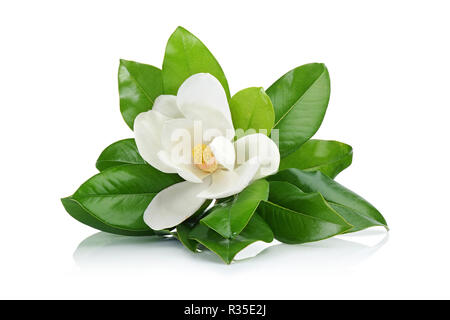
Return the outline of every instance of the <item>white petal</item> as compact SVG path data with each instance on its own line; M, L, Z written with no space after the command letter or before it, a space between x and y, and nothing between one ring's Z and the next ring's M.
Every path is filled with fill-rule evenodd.
M170 118L182 118L183 116L177 105L177 97L173 95L161 95L156 98L156 99L153 105L152 110L157 111L166 116Z
M176 170L177 173L184 179L190 182L195 183L202 183L204 178L211 174L201 170L190 163L186 164L178 162L176 162L169 156L169 152L165 150L158 152L160 160L166 163L170 163Z
M180 176L181 177L186 180L193 183L202 183L204 178L210 175L210 173L205 172L201 170L193 165L189 164L190 165L176 165L177 172Z
M219 81L213 75L206 73L199 73L193 75L184 81L180 87L177 94L177 104L182 114L187 118L194 120L203 120L204 130L213 129L220 130L221 135L226 135L231 139L234 135L234 130L230 111L225 91Z
M180 118L182 119L172 119L165 121L162 130L161 139L162 145L165 150L170 151L176 146L190 151L186 154L190 154L193 147L194 139L194 121L187 119Z
M216 159L218 163L224 167L229 170L233 170L235 162L235 152L234 145L229 140L222 136L220 136L215 138L209 145L210 148Z
M211 186L207 189L199 194L198 196L202 198L213 199L217 199L227 197L241 192L253 179L259 167L259 165L256 159L251 159L246 162L233 171L219 170L213 173Z
M239 139L235 142L236 156L236 160L238 165L247 161L252 158L256 158L260 165L259 169L254 178L256 180L277 172L280 162L280 155L279 150L275 142L265 135L259 133L245 136Z
M204 183L198 184L185 181L173 185L159 192L151 201L144 214L144 222L151 228L155 230L160 230L176 226L188 218L198 210L206 199L196 196L202 191L206 189L209 185L210 182L208 178Z
M136 118L134 124L135 141L139 152L143 159L160 171L167 173L174 173L177 171L168 164L161 161L157 155L158 152L162 150L161 139L163 124L168 118L162 114L154 110L150 110L139 114Z
M162 133L162 145L164 150L159 152L158 156L161 161L165 163L169 163L183 179L195 183L201 183L204 178L209 175L193 165L192 150L195 143L194 130L194 121L187 119L172 119L164 122ZM202 143L200 130L199 141L196 143Z

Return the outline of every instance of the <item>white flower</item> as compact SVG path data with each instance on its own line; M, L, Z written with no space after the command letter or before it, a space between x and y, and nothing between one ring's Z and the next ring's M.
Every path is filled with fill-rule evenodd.
M155 196L144 213L144 222L155 231L176 226L194 214L207 199L223 198L240 192L253 181L274 173L278 170L280 155L277 145L265 135L257 133L245 136L232 143L235 133L225 92L219 81L210 74L200 73L190 77L181 85L176 96L170 95L161 95L155 100L152 110L139 114L136 118L134 124L135 140L141 156L151 165L157 169L166 173L176 173L186 180L164 189Z

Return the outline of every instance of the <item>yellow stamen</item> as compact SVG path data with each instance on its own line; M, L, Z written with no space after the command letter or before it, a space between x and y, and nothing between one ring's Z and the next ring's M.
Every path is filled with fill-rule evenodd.
M206 144L198 144L192 149L193 157L193 162L197 167L203 171L210 173L214 172L217 168L217 162L215 157L210 147L205 145Z

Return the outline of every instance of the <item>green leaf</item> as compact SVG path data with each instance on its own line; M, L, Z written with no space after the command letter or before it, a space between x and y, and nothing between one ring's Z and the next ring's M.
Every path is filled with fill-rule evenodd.
M346 232L347 233L359 231L370 227L379 226L383 226L387 228L387 226L368 216L361 214L357 211L347 206L331 202L328 204L354 227Z
M176 183L181 181L178 175L162 173L149 165L137 164L139 165L126 165L110 168L94 176L81 185L71 198L76 201L87 211L97 219L113 227L133 231L146 231L150 228L143 222L143 213L155 195L160 191Z
M266 91L270 98L273 104L275 112L275 122L274 129L278 129L280 154L282 158L297 150L300 146L313 136L319 128L323 120L327 108L330 95L330 81L328 71L324 64L314 63L298 67L288 72L279 79Z
M333 180L319 171L313 172L307 172L296 169L289 169L278 172L274 175L267 178L272 181L286 181L296 186L304 192L319 192L335 210L347 220L347 221L355 227L349 231L353 232L373 226L383 226L387 228L387 224L385 219L377 209L363 198Z
M99 171L103 171L111 167L112 167L130 164L146 164L145 160L143 160L139 153L134 139L125 139L116 142L107 147L100 155L96 163L96 167Z
M118 76L120 101L120 109L123 117L128 126L133 129L134 120L139 113L147 111L151 109L156 98L163 93L162 78L162 74L161 70L150 65L142 64L137 62L124 60L120 60Z
M290 168L295 168L307 171L320 171L332 178L334 178L352 163L353 151L351 146L337 141L325 140L309 140L296 151L281 160L279 170Z
M168 40L164 57L162 74L165 94L171 94L176 95L179 87L189 76L199 73L209 73L218 79L222 85L226 93L228 99L230 99L229 87L224 72L215 58L207 48L198 38L182 27L178 27Z
M260 214L270 226L277 240L287 243L303 243L325 239L349 230L353 227L344 220L336 211L331 208L322 196L318 193L305 193L295 186L287 182L274 181L270 183L270 190L269 201L262 202L258 210Z
M207 213L205 211L212 201L213 200L207 200L196 212L196 213L184 222L178 225L176 229L177 231L175 235L178 240L188 249L193 252L197 252L198 242L189 238L189 235L193 228L198 224L200 219Z
M219 204L212 208L211 212L202 219L201 222L218 233L225 238L232 238L239 234L245 227L253 215L261 200L267 200L269 192L269 184L266 180L262 179L254 182L240 193L234 196L232 200Z
M253 129L258 133L260 129L267 130L267 135L269 135L274 123L275 116L273 106L269 96L265 92L263 88L255 87L249 87L251 88L244 89L235 94L231 99L229 103L232 116L233 124L235 129L242 129L245 131L249 129Z
M230 264L237 253L249 245L257 241L263 241L268 243L273 240L273 234L271 230L261 217L255 214L241 233L232 239L224 238L213 230L202 224L198 224L190 233L190 238L197 241L218 255L225 263Z
M193 252L197 252L198 244L198 242L189 238L189 235L193 228L193 227L188 224L183 223L177 226L177 230L176 237L186 248Z
M70 197L61 199L63 205L66 210L72 217L80 222L98 230L106 232L120 235L131 236L150 236L155 235L155 232L149 228L146 230L139 230L139 231L123 229L109 225L101 220L97 217L88 211L77 201Z

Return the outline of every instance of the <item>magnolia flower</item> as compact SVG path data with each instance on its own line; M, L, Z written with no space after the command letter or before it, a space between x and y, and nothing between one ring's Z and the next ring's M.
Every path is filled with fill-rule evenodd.
M265 135L258 133L247 135L233 142L235 132L225 91L219 81L210 74L200 73L188 78L180 87L176 95L161 95L155 100L152 110L139 114L136 118L134 124L135 139L140 155L153 167L165 173L176 173L185 180L161 191L154 197L144 213L144 222L155 231L176 226L188 218L198 210L207 199L219 199L239 193L253 181L274 173L279 169L280 155L277 145Z

